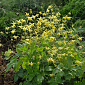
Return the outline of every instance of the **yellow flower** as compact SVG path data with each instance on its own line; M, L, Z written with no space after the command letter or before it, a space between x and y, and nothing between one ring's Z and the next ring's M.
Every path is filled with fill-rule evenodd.
M82 63L83 62L81 62L77 60L76 59L75 63L80 66Z
M39 14L42 14L42 12L39 12Z
M59 40L58 43L61 47L62 43L61 40L60 42Z
M50 77L53 77L54 75L55 74L50 74Z
M51 22L51 25L54 25L54 22Z
M30 25L32 26L30 27L34 27L34 23Z
M85 52L82 52L82 54L85 54Z
M5 33L8 34L8 32Z
M32 17L28 17L28 21L32 21Z
M26 31L28 29L25 27L24 26L23 31Z
M71 12L67 13L70 15L71 15Z
M49 41L50 39L50 42L53 42L55 39L55 37L50 37Z
M53 58L49 58L48 57L47 62L54 62L54 59Z
M9 30L9 27L4 28L7 30Z
M10 24L14 25L17 23L14 22Z
M2 47L3 46L0 42L0 47Z
M44 13L41 15L45 16L47 14Z
M82 41L82 38L84 37L82 37L77 38L81 41Z
M37 62L38 66L40 63L41 62Z
M49 9L53 7L52 6L48 6Z
M46 46L46 50L49 50L51 48L47 47Z
M60 36L62 34L58 33L56 34Z
M40 7L43 8L43 6Z
M64 57L67 55L65 53L61 55Z
M32 56L33 60L35 60L35 56Z
M26 39L27 42L29 42L29 39Z
M12 34L16 33L15 32L15 29L11 31Z
M24 27L22 26L17 26L21 29Z
M13 25L12 28L15 28L17 26Z
M40 55L39 58L40 59L43 57Z
M13 41L13 39L10 40Z
M72 17L67 17L67 20L71 20Z
M25 37L23 36L20 37L23 39L25 39Z
M18 11L16 14L19 15Z
M21 21L22 23L27 22L25 20L21 19Z
M79 46L79 49L82 49L83 46Z
M73 31L72 30L67 33L73 34L72 33Z
M16 39L19 37L14 35L13 38Z
M31 63L28 64L32 67L33 65L32 61Z
M30 9L30 13L32 13L32 9Z
M36 17L40 16L38 15L40 14L36 14Z
M70 44L71 42L71 44L75 43L75 40L71 40Z
M72 54L69 56L74 57Z
M20 20L16 22L19 24L22 22Z
M32 18L35 19L37 17L33 15Z
M65 50L69 50L69 47L66 47Z
M49 13L50 11L48 8L46 12Z
M25 12L27 17L28 15L29 17L29 13Z
M62 47L57 48L60 50L61 50L64 48Z
M42 21L42 18L40 16L39 21Z
M4 34L1 30L0 34L4 35L2 34Z
M65 21L67 17L63 17L63 18Z

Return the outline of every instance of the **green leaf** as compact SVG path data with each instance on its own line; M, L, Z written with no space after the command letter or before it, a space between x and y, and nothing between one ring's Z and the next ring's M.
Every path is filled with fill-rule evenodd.
M53 74L55 74L59 72L60 70L56 68L53 70Z
M28 56L23 56L25 57L21 57L20 60L24 61L28 61L29 63Z
M64 72L62 71L57 74L61 77L64 76Z
M41 82L45 79L44 78L40 73L37 77L37 82L39 83L43 83Z
M6 73L12 66L13 68L13 65L17 63L17 60L15 59L11 60L13 61L9 61L11 62L7 64Z
M23 61L19 60L16 66L15 72L16 71L18 71L20 67L20 65L23 63L21 62Z
M23 62L22 67L24 69L26 69L26 66L27 62Z
M28 51L28 48L24 46L24 47L21 48L21 51L25 52Z
M19 69L19 71L17 73L19 77L23 78L24 74L24 70L23 69Z
M58 85L57 82L52 82L48 85Z
M18 79L18 75L16 73L14 76L14 81L15 83Z
M70 73L69 73L65 75L65 79L68 80L70 80L72 78L72 74Z
M55 81L58 81L56 82L62 84L63 82L63 81L59 75L57 74L55 78Z
M29 74L28 77L29 77L29 81L31 81L35 75L36 74Z
M12 66L12 64L10 63L7 64L6 73Z
M45 69L47 71L52 71L53 70L53 66L46 66Z
M19 85L22 85L22 82L20 82Z
M72 57L67 57L68 65L70 68L73 62L71 58Z
M21 52L20 48L16 48L16 52L19 53Z

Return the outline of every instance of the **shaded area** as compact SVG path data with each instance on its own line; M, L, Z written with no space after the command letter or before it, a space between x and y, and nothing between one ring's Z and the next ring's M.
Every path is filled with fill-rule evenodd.
M2 56L2 50L4 49L0 49L0 85L16 85L13 80L14 80L13 77L14 75L12 67L7 73L6 76L4 76L5 72L5 70L7 67L8 60L7 62Z

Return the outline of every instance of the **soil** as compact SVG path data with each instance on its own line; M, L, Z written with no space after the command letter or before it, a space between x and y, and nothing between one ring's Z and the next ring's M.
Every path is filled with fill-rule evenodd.
M5 60L3 56L2 58L2 52L4 49L0 48L0 85L16 85L13 80L14 72L13 74L13 69L11 68L6 74L6 76L4 76L5 72L6 67L7 69L7 63L9 62ZM5 50L6 50L7 49L5 49Z

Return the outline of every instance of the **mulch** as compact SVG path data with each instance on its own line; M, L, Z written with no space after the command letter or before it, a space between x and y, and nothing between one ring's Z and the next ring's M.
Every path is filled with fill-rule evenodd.
M7 63L9 62L5 60L3 56L2 58L2 53L3 49L0 48L0 85L16 85L14 82L13 76L14 77L13 69L11 68L6 74L6 76L4 76L5 72L6 67L7 69Z

